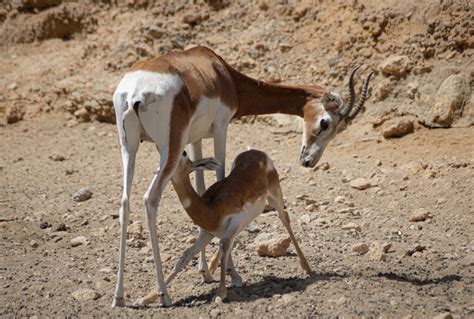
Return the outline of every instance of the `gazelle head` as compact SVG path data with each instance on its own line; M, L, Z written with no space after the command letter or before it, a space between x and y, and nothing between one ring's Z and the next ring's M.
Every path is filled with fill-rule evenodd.
M331 92L324 94L320 101L314 100L307 103L304 109L304 124L300 160L301 165L305 167L313 167L317 164L330 140L336 135L341 124L353 120L360 111L365 102L369 81L373 73L370 73L364 82L357 106L353 107L355 100L355 91L353 81L354 76L359 67L351 71L348 84L350 94L349 101L345 102L339 94Z
M177 172L188 174L196 170L217 170L221 167L221 163L217 159L213 158L207 158L194 161L191 161L187 153L184 150L181 157L180 157L177 169Z

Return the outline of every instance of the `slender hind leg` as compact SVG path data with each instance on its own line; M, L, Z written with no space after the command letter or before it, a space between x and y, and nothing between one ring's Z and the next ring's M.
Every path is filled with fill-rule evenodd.
M201 249L207 245L214 236L206 231L201 231L198 238L194 244L185 250L185 251L178 261L170 274L166 277L165 281L167 285L172 281L175 277L189 262ZM157 300L158 296L156 289L152 289L146 296L135 301L134 306L144 305L155 302Z
M133 113L127 113L121 118L117 117L117 126L119 131L121 154L123 173L123 192L121 202L121 207L119 212L121 233L120 238L119 257L117 277L117 281L113 299L112 307L124 306L125 304L123 296L124 292L123 285L126 241L127 227L129 220L130 208L129 201L132 181L133 179L136 154L138 149L140 134L140 130L138 120Z
M230 253L228 262L227 271L231 278L231 281L232 287L241 287L243 286L243 282L241 277L237 272L235 269L235 266L232 258L232 254Z
M309 274L312 270L304 254L300 248L292 230L289 217L287 213L284 209L283 197L279 181L278 175L275 170L269 173L269 177L270 193L267 199L268 199L270 205L277 209L279 218L285 227L288 233L295 248L300 261L300 265L305 272Z

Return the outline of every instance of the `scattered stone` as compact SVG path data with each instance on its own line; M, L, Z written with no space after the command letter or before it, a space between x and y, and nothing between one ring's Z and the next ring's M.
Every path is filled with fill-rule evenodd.
M357 224L353 222L351 222L347 224L342 226L342 229L345 230L355 231L360 232L361 230L360 226Z
M171 38L171 43L173 47L173 48L182 49L185 47L185 41L180 35L176 35Z
M138 240L144 239L143 230L143 225L141 221L135 221L127 227L127 238L132 239L140 239Z
M387 78L379 82L375 89L375 98L377 101L381 101L386 99L394 90L397 82L393 79L391 78Z
M314 170L315 171L319 170L324 171L329 170L330 167L328 162L322 162L318 164L314 167L313 171Z
M386 257L385 255L383 246L378 242L374 242L371 246L370 248L369 259L373 261L386 261Z
M17 86L17 83L15 82L13 82L7 86L7 89L12 90L16 90Z
M382 243L382 248L384 253L388 253L392 251L389 250L392 248L392 244L390 243L384 243L383 245Z
M403 118L396 118L388 121L383 124L382 133L385 138L392 138L401 137L414 132L414 124L412 119L401 117Z
M39 245L39 243L35 240L31 240L30 242L30 246L33 248L37 248Z
M257 243L265 241L267 241L273 238L273 235L271 233L263 232L256 236L254 242Z
M88 243L87 238L83 236L79 236L74 238L70 241L72 247L76 247L82 245L84 245Z
M462 116L464 103L470 96L470 76L461 73L450 76L444 80L435 96L434 106L431 110L432 121L437 124L443 127L450 127L456 119Z
M24 111L22 109L15 105L13 105L11 106L6 108L5 113L6 120L7 124L13 124L22 120L24 115Z
M159 27L158 27L153 26L148 28L147 32L149 36L155 39L159 39L163 37L166 33L165 30Z
M313 212L317 210L318 206L317 204L313 203L308 205L305 207L305 210L309 212Z
M448 312L444 312L446 313L442 313L437 315L432 318L434 319L453 319L453 316Z
M81 302L86 301L96 300L96 299L100 298L100 294L94 290L92 289L86 288L82 288L72 293L73 298Z
M267 241L261 242L256 246L256 250L259 257L276 257L285 256L288 248L290 244L291 240L290 238L279 238L281 239L275 238L277 239L272 239Z
M105 268L102 268L98 271L105 273L110 273L112 272L112 268L108 267L103 267Z
M405 256L412 256L417 252L424 252L422 251L426 250L426 246L423 246L419 244L417 244L412 248L406 251Z
M212 309L210 312L210 317L212 318L216 318L221 314L221 310L218 308L214 308L216 309Z
M402 56L392 56L384 60L380 65L380 69L383 74L388 75L404 76L410 69L410 62L408 57L406 56L400 55Z
M357 243L352 246L352 251L362 255L362 254L366 254L369 250L369 248L367 244L363 243Z
M56 231L66 231L70 228L68 227L64 224L59 224L57 228L56 226Z
M55 152L53 153L52 154L48 156L48 158L54 161L64 161L65 159L66 158L62 155Z
M190 235L187 239L186 237L185 243L188 244L192 244L196 242L196 237L191 235L191 237Z
M52 225L48 222L44 222L39 225L40 229L44 229L52 227Z
M74 194L73 199L74 201L79 202L85 201L91 198L93 193L87 188L82 188Z
M260 231L261 230L257 227L255 223L250 223L245 229L247 232L252 233L256 233Z
M427 209L421 208L413 212L413 213L409 220L411 222L421 222L426 220L433 217L432 216L431 213L426 210Z
M365 190L371 187L371 185L369 181L367 179L363 178L356 178L350 182L350 186L353 188L360 190Z
M265 0L259 0L257 3L258 8L261 10L265 11L269 9L269 7Z
M299 220L301 224L305 224L307 225L311 222L311 218L309 214L306 214L302 215L299 219Z
M278 304L282 306L288 306L295 303L297 300L295 297L289 294L285 294L281 296L282 297L278 299Z
M337 196L334 200L335 203L343 203L345 201L345 197L343 196Z

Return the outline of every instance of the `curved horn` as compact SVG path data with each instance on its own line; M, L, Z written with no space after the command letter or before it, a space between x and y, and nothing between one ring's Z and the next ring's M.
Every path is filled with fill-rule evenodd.
M347 116L347 119L350 120L354 119L360 111L365 102L366 96L367 91L369 82L370 79L373 74L373 72L371 72L368 76L364 82L363 86L359 99L358 103L354 109L352 113Z
M352 109L355 99L355 91L353 81L354 76L356 72L360 67L360 66L355 67L350 74L348 86L349 85L350 98L349 103L345 105L341 111L338 113L340 114L342 118L346 117Z

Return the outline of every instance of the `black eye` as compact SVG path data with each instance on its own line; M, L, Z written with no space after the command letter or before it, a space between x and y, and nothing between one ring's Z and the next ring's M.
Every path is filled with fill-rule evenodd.
M320 124L320 126L322 130L326 130L329 126L329 124L327 120L323 119L321 119Z
M183 151L183 156L186 157L187 155L186 151Z

